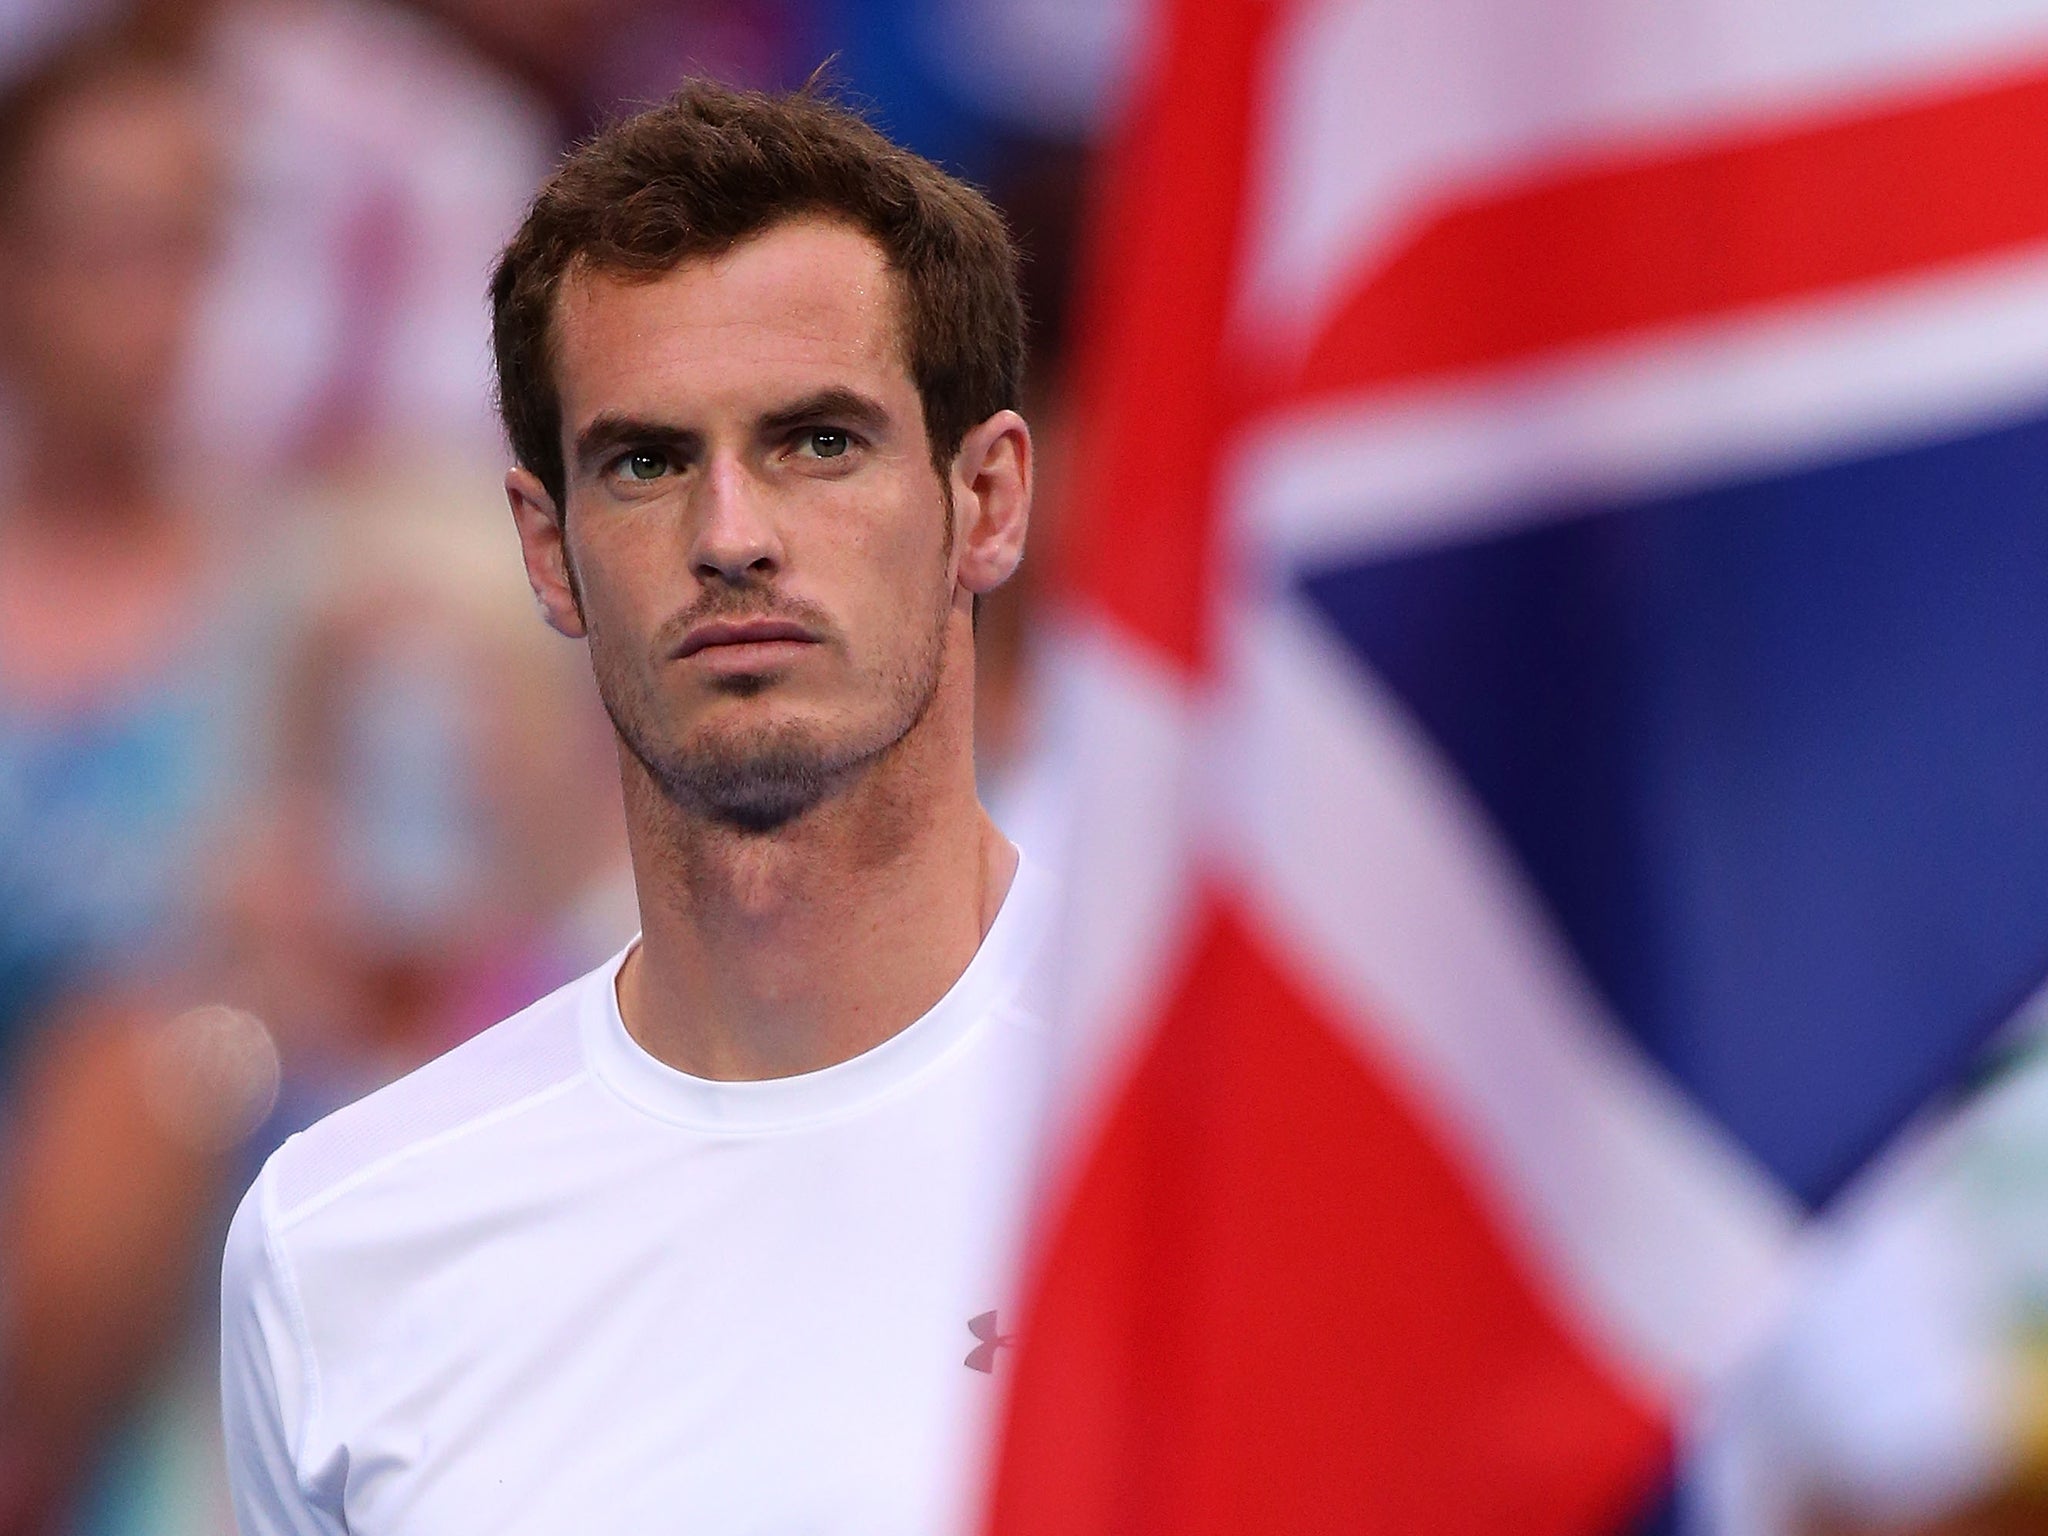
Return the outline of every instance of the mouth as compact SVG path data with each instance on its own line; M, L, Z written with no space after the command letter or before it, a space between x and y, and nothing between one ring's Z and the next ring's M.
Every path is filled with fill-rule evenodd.
M801 625L786 620L753 619L706 622L691 629L674 652L675 659L682 660L706 652L761 646L808 645L816 643L816 637Z

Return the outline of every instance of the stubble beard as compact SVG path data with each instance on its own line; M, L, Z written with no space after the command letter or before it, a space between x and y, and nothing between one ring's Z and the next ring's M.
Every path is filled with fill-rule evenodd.
M892 753L926 719L939 689L950 603L942 599L924 644L886 685L889 708L876 727L851 738L835 740L816 728L791 721L753 730L730 729L706 732L689 743L663 743L637 703L636 690L604 662L602 648L592 647L599 695L621 742L665 800L689 817L749 837L771 836L807 815L866 770ZM725 681L720 690L729 697L745 698L773 692L774 678L742 675Z

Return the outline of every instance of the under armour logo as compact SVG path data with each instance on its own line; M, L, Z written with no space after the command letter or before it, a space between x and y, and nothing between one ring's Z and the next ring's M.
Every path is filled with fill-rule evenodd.
M997 1351L1002 1347L1015 1345L1015 1335L999 1333L997 1326L997 1312L992 1310L978 1315L969 1320L967 1326L975 1338L980 1341L963 1362L968 1368L985 1373L993 1373Z

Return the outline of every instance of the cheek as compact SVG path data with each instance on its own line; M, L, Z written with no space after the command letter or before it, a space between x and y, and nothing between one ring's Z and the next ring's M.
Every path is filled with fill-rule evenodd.
M662 609L663 589L672 569L669 549L661 541L656 530L610 508L589 512L577 507L570 512L570 537L564 542L565 563L575 584L586 624L594 630L602 625L612 645L637 637L644 642L669 610Z
M845 553L850 597L876 647L894 657L917 652L929 645L935 613L949 603L951 586L945 540L946 516L935 500L910 514L871 521L849 540Z
M601 675L617 678L625 670L636 668L645 649L641 623L627 593L613 580L613 568L586 548L571 545L565 549L570 583L594 669Z

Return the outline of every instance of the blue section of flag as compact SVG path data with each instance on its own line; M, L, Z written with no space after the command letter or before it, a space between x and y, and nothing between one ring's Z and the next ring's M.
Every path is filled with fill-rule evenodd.
M1398 691L1489 810L1624 1023L1664 1065L1803 1198L1824 1200L1911 1111L1945 1083L2048 970L2048 417L1956 440L1623 505L1578 507L1519 533L1412 556L1306 574L1305 590L1354 647Z

